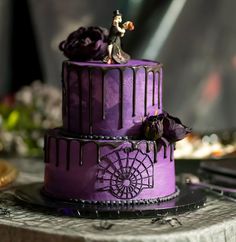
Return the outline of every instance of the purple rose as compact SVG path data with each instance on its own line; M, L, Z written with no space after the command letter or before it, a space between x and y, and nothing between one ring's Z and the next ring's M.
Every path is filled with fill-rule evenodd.
M163 137L165 137L168 141L172 143L180 140L186 137L187 134L191 132L191 129L187 127L181 123L180 119L177 118L172 116L167 113L164 113L165 116L163 120L163 131L164 129Z
M101 60L104 58L107 53L107 45L108 33L109 33L107 29L99 27L80 27L79 29L73 32L68 36L66 40L62 41L59 46L59 49L64 52L64 55L71 60L78 61Z
M144 134L145 138L148 140L157 140L162 137L163 133L163 120L164 116L163 115L159 115L157 116L153 116L147 117L143 124Z

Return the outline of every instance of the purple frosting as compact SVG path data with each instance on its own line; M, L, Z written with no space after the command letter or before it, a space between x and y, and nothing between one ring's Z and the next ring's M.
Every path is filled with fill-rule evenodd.
M45 191L53 197L64 199L78 199L92 201L114 201L155 199L171 195L175 192L175 167L173 157L174 145L164 139L159 142L144 140L121 140L119 136L140 135L143 121L147 117L162 113L162 66L158 62L142 60L131 60L125 64L114 64L108 65L98 61L83 62L67 61L63 62L63 129L52 130L47 133L45 139ZM72 138L83 134L85 138ZM160 124L157 128L158 133L161 129ZM67 134L72 133L73 137Z
M68 131L86 135L91 134L95 135L116 136L139 136L141 132L142 121L146 115L154 115L156 111L162 114L162 68L160 64L154 61L138 60L131 60L126 64L114 64L108 65L101 62L64 62L63 80L65 89L64 93L63 102L64 109L63 116L63 127ZM89 80L88 67L91 71L90 75L91 83ZM106 70L103 76L101 71ZM147 71L147 80L144 78ZM123 80L121 80L121 75L123 75ZM151 70L159 70L154 72ZM123 85L120 84L123 81Z
M73 32L68 36L66 40L62 41L59 46L59 49L63 52L65 56L71 60L82 61L95 60L99 60L103 59L107 52L107 46L108 30L104 28L98 27L80 27L80 28Z
M175 192L175 168L173 158L174 146L168 145L165 149L162 144L156 152L154 147L154 143L149 144L151 149L146 151L146 141L141 141L136 149L132 150L127 154L126 149L131 147L131 143L127 141L98 140L94 142L86 140L75 139L63 137L59 134L60 130L49 131L46 143L45 191L53 196L64 199L79 199L93 201L114 201L132 199L132 200L153 199L170 195ZM131 175L121 183L122 178L128 171ZM114 142L119 142L119 145L113 148ZM97 153L97 144L102 147ZM100 158L98 163L98 154ZM119 155L119 161L116 159ZM155 158L155 152L157 157Z

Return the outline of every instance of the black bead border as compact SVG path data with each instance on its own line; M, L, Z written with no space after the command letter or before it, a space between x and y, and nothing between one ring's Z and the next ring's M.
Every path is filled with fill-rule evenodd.
M97 140L139 140L142 138L139 136L112 136L96 135L85 135L75 134L64 130L60 130L60 133L65 136L76 138L82 139Z

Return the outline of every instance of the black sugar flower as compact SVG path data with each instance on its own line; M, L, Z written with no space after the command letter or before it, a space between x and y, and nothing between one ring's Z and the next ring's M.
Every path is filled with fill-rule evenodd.
M165 112L159 115L151 116L150 116L146 118L143 124L143 129L144 135L147 140L151 140L155 141L161 138L165 138L168 142L172 143L180 140L186 137L187 134L191 132L191 129L182 124L182 122L177 118L170 115L166 112Z
M144 131L144 135L147 140L157 140L162 137L163 133L163 120L164 116L163 115L159 115L157 116L149 116L144 122L143 127Z
M168 141L172 143L180 140L186 137L186 135L190 133L191 131L191 129L182 124L182 123L179 118L175 117L172 116L167 113L165 113L165 117L163 121L164 134L163 135Z
M104 28L98 27L80 27L79 29L73 32L68 36L66 40L62 41L59 46L59 49L64 52L64 55L71 60L78 61L100 60L104 59L103 58L107 53L107 46L108 30Z

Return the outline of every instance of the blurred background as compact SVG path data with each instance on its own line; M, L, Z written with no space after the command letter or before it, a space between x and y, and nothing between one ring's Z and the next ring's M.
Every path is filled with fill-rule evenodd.
M118 9L123 13L123 20L132 20L135 24L136 30L124 38L124 49L135 58L151 59L160 61L164 66L164 108L170 113L181 118L184 123L191 127L197 132L206 133L225 130L230 132L236 128L235 98L236 90L236 13L236 0L148 0L121 0L117 1L103 0L39 0L0 0L0 96L1 100L0 111L0 150L13 150L23 155L41 155L39 147L43 147L42 130L60 125L61 120L60 115L60 83L61 63L64 58L58 49L59 43L67 37L69 33L81 26L98 25L109 28L113 10Z

